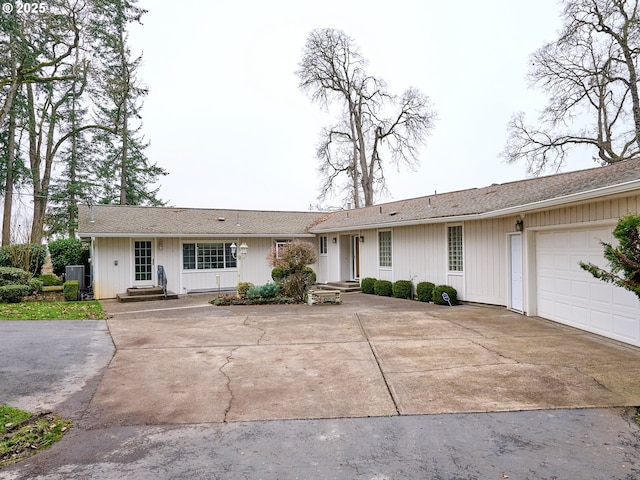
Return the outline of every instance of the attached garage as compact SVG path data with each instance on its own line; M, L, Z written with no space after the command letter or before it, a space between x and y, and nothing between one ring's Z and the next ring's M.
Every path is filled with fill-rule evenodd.
M600 225L588 228L541 231L536 232L536 268L537 314L542 317L640 347L640 302L634 294L624 289L598 280L580 268L579 261L590 262L602 267L607 267L600 240L610 243L614 240L611 234L615 224L604 226Z

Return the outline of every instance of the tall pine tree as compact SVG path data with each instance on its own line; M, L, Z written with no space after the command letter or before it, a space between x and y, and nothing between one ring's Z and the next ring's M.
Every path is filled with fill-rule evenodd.
M99 154L101 158L97 165L96 174L103 186L98 201L102 203L118 203L122 205L164 205L157 195L159 188L151 189L150 185L157 183L159 177L168 173L146 157L145 150L149 144L142 134L141 108L142 100L149 92L136 75L143 57L133 58L128 43L128 26L132 23L140 23L146 11L138 7L136 0L93 0L92 36L98 64L94 71L96 87L94 91L99 122L114 126L115 133L101 132L95 136L100 149Z

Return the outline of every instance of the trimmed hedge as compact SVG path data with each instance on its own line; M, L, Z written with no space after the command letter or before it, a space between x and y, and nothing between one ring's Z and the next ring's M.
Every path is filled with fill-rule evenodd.
M426 282L419 282L416 287L416 291L417 299L422 302L428 302L432 301L433 291L435 287L434 283L424 281Z
M361 280L361 289L362 293L369 294L373 294L375 293L374 288L374 284L375 286L376 279L371 277L366 277Z
M63 285L63 294L66 301L77 301L79 297L79 280L68 280Z
M10 284L8 285L0 286L0 302L9 303L20 303L25 297L31 293L28 285L22 285Z
M24 284L25 285L30 281L31 276L28 272L24 270L19 268L9 267L0 267L0 286Z
M43 286L60 286L63 284L63 280L53 274L43 274L38 277L38 278L43 284Z
M31 294L35 292L38 293L42 293L43 289L43 283L40 279L33 278L28 281L29 294Z
M450 286L444 285L438 285L433 290L432 299L435 304L442 305L449 305L442 297L442 293L447 293L449 297L451 305L457 305L457 293L456 289Z
M394 297L397 298L411 299L412 295L413 285L411 281L407 280L399 280L394 282L392 286L392 292Z
M393 285L391 281L381 280L376 280L374 284L374 294L382 296L393 296Z
M287 274L286 270L282 267L274 267L271 272L271 276L273 280L277 283L281 283L283 281Z

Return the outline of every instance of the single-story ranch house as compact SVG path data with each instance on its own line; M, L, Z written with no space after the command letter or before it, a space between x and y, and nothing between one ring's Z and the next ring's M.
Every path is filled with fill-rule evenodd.
M613 241L612 231L621 215L640 212L640 158L608 166L447 193L443 193L332 213L198 209L104 205L81 208L79 218L79 235L91 241L94 297L111 298L131 287L157 284L157 264L165 267L168 289L180 293L235 288L239 279L259 285L271 280L265 257L269 249L296 238L308 239L318 247L318 262L313 266L319 282L357 280L366 277L391 280L429 281L455 287L461 300L502 306L527 315L536 315L640 347L640 301L631 292L597 280L578 266L580 260L606 266L599 241ZM237 261L232 254L232 244L248 246L246 257Z

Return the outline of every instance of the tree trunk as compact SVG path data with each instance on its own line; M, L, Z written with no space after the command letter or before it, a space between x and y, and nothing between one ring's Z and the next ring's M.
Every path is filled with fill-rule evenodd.
M2 246L11 244L11 220L14 188L13 173L15 158L15 134L16 130L15 109L10 109L9 114L8 139L7 146L8 153L7 159L5 193L3 219L2 240Z
M125 98L124 114L123 118L122 145L120 172L120 205L127 205L127 193L126 189L127 185L127 160L128 148L127 150L128 142L128 115L126 105L126 100Z

